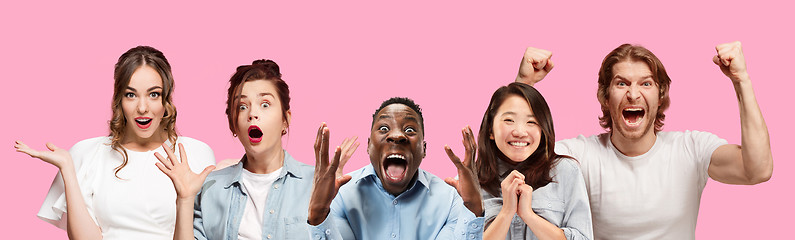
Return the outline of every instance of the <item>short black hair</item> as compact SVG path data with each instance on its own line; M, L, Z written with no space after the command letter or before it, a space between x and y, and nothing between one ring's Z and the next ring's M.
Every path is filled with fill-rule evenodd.
M380 111L387 106L393 104L400 104L404 105L408 107L414 111L419 115L419 120L421 129L424 133L424 120L420 106L413 101L412 99L404 97L393 97L381 103L383 104L374 112L372 116L373 118L371 124L371 128L373 127L376 117L379 111Z

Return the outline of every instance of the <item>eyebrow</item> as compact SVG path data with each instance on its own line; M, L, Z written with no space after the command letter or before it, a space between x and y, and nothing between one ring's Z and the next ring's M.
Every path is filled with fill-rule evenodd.
M510 111L508 111L504 113L499 116L510 115L518 115L517 113ZM532 114L530 114L526 116L534 118L536 117Z
M624 80L628 80L628 79L618 74L617 74L612 78L614 79L619 78ZM643 76L639 79L643 79L652 78L653 80L653 74L649 74L644 76Z
M390 115L386 114L382 114L378 116L379 121L381 119L391 119L394 118ZM418 123L418 118L414 117L416 116L409 115L407 115L403 118L405 119L412 120Z
M154 86L150 88L146 91L149 92L150 92L157 89L162 89L162 87L158 86ZM129 86L128 85L126 89L134 92L137 90L134 88Z
M261 97L265 96L270 96L275 98L275 95L271 93L266 92L264 93L260 93L256 95ZM235 100L244 98L248 98L248 96L242 94L235 97Z

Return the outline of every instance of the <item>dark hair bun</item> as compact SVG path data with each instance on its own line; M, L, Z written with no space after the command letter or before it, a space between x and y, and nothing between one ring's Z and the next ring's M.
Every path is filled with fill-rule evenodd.
M266 71L272 73L272 75L279 76L277 77L281 78L281 75L280 70L278 64L271 60L267 59L259 59L252 62L252 66L260 66L266 69Z

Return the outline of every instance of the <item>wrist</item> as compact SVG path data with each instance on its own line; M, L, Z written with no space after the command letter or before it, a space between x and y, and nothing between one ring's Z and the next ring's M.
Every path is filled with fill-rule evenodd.
M190 196L184 197L178 196L176 201L177 205L193 205L195 201L195 196Z
M307 223L308 223L313 226L315 226L319 225L324 222L328 215L330 211L330 209L329 208L321 209L316 209L310 208L310 210L308 214Z

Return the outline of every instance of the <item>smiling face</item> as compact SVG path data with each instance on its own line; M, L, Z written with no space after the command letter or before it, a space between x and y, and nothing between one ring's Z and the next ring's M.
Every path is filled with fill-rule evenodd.
M125 139L133 141L143 141L154 137L153 141L160 141L164 136L164 130L161 126L161 122L165 113L165 109L162 98L163 88L163 82L159 73L154 69L147 65L141 65L132 75L128 85L124 91L121 104L126 123L126 132Z
M660 91L659 87L654 79L648 64L641 61L623 61L614 65L612 71L614 73L608 90L608 97L602 105L608 108L612 119L612 124L613 136L622 138L628 140L633 140L654 135L654 127L655 117L660 106Z
M396 103L388 105L376 113L375 120L371 129L371 134L368 140L368 151L371 163L375 170L377 175L386 191L393 195L398 195L406 190L414 177L425 154L425 147L424 136L418 113L405 105Z
M541 129L528 102L524 98L517 95L511 95L503 101L503 102L498 108L493 121L490 139L495 142L498 149L512 162L518 163L526 160L538 147L542 137Z
M289 119L290 111L286 111L287 117L284 121L281 107L275 86L272 81L262 80L244 81L239 95L235 97L238 113L236 131L237 136L243 146L248 156L259 156L264 153L271 153L282 150L281 141L282 131L287 128Z

